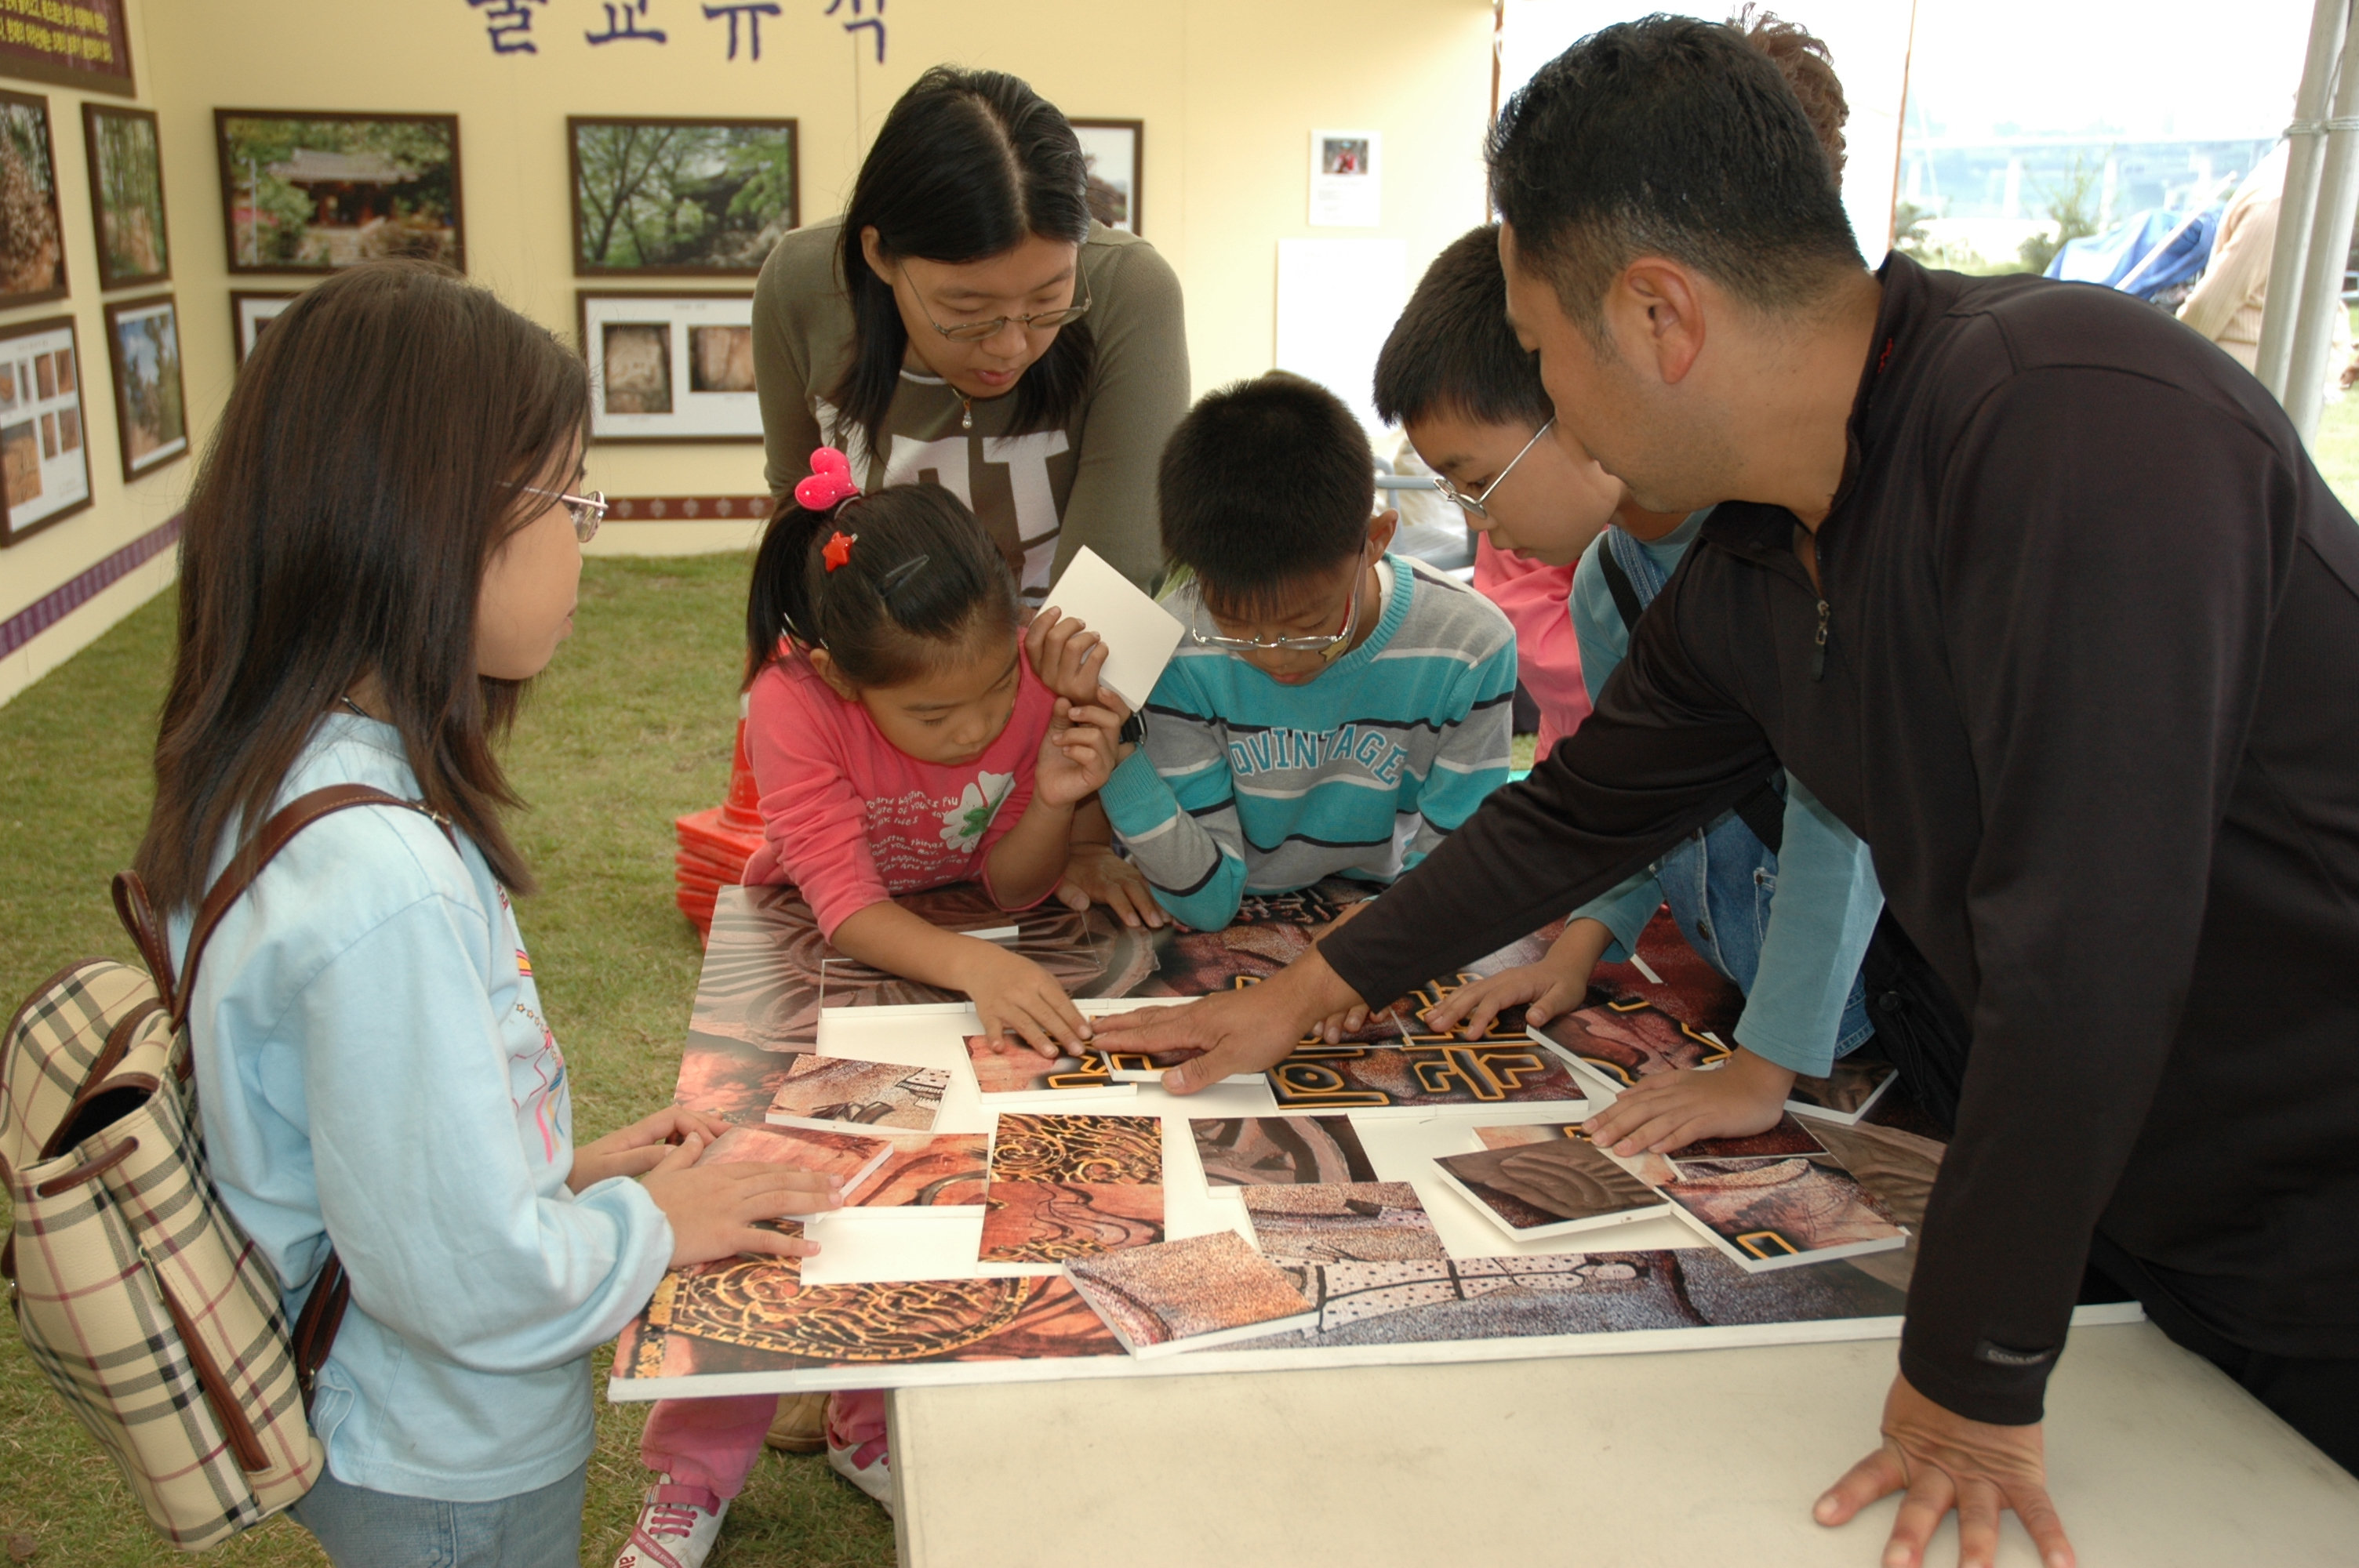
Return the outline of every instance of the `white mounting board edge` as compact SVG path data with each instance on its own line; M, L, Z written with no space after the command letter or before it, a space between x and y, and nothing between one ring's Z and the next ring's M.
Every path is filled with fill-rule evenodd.
M1214 1373L1302 1370L1400 1365L1435 1365L1854 1341L1897 1340L1904 1319L1889 1316L1738 1326L1635 1330L1505 1339L1440 1341L1408 1345L1333 1346L1316 1350L1214 1348L1141 1360L1130 1356L901 1366L865 1364L833 1368L609 1381L608 1398L617 1403L672 1398L979 1385ZM2078 1305L2071 1319L2074 1328L2141 1322L2144 1311L2134 1303Z

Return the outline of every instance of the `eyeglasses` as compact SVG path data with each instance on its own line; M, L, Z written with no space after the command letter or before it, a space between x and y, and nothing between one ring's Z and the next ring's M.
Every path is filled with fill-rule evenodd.
M1029 331L1054 330L1076 320L1088 312L1092 302L1088 296L1087 280L1085 275L1080 283L1083 297L1076 303L1061 309L1027 315L1006 316L989 319L948 325L934 321L912 283L911 293L918 300L919 311L941 336L952 341L966 342L982 341L996 336L1013 321Z
M586 545L594 537L608 509L608 503L601 491L592 491L586 497L529 486L519 486L523 493L545 497L563 503L569 511L578 543Z
M1236 638L1201 632L1191 612L1187 633L1197 645L1239 654L1256 651L1311 652L1325 654L1331 660L1341 647L1351 640L1356 627L1361 595L1365 580L1366 552L1364 546L1341 629L1333 634L1269 638Z
M1556 418L1552 416L1516 455L1478 495L1469 495L1460 491L1447 477L1436 475L1433 486L1444 496L1475 517L1488 519L1487 500L1529 451L1552 429Z

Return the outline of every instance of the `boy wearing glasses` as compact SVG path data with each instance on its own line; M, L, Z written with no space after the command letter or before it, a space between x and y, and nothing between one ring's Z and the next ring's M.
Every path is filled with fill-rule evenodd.
M1514 634L1502 613L1471 589L1388 550L1398 515L1375 514L1372 451L1358 421L1331 392L1299 377L1275 373L1209 394L1181 422L1161 457L1158 493L1165 556L1193 575L1166 603L1190 630L1147 704L1145 743L1119 766L1100 795L1114 827L1165 909L1188 925L1211 931L1230 923L1244 894L1296 891L1334 875L1384 886L1424 857L1508 776Z
M1796 780L1787 779L1782 798L1768 788L1616 889L1575 912L1545 959L1474 982L1428 1013L1430 1025L1480 1033L1501 1009L1525 1002L1535 1025L1582 1004L1594 964L1625 954L1664 903L1692 947L1747 993L1733 1054L1720 1068L1647 1078L1590 1120L1591 1135L1624 1154L1760 1131L1776 1123L1797 1074L1819 1076L1872 1035L1859 969L1883 903L1868 849ZM1682 558L1708 514L1649 514L1593 460L1550 435L1555 414L1534 362L1508 327L1495 227L1481 227L1451 243L1429 269L1383 349L1376 368L1377 410L1401 426L1450 494L1495 546L1548 568L1578 561L1546 633L1521 635L1526 685L1538 696L1570 678L1583 687L1581 706L1559 722L1570 733L1627 653L1630 630ZM1537 599L1525 576L1506 587ZM1555 666L1532 675L1535 654Z

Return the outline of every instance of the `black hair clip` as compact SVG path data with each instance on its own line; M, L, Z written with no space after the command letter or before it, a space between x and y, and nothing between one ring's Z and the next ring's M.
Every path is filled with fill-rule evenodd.
M880 597L889 596L928 563L930 556L921 553L897 566L886 572L878 579L877 591Z

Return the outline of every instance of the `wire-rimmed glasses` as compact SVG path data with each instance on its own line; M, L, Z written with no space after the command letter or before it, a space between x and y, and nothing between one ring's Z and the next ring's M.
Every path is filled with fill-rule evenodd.
M1357 570L1341 628L1336 633L1271 638L1236 638L1203 632L1196 622L1196 614L1191 612L1187 629L1190 639L1198 645L1235 654L1262 651L1321 653L1332 659L1335 651L1351 639L1356 628L1361 596L1366 577L1365 569ZM1364 569L1365 566L1364 547L1359 561Z
M1473 516L1488 520L1487 500L1527 455L1553 427L1556 418L1552 416L1526 445L1478 495L1468 495L1458 489L1446 476L1437 475L1433 481L1435 488L1444 496Z
M522 492L555 500L565 505L570 514L578 542L586 546L594 536L609 506L601 491L592 491L586 496L549 491L538 487L521 486Z
M997 335L1012 322L1025 328L1027 331L1053 330L1067 325L1086 314L1092 305L1085 275L1080 280L1081 299L1063 308L1027 315L1005 316L984 320L945 325L933 319L913 284L910 291L918 299L919 311L940 334L949 341L962 342L984 341Z

